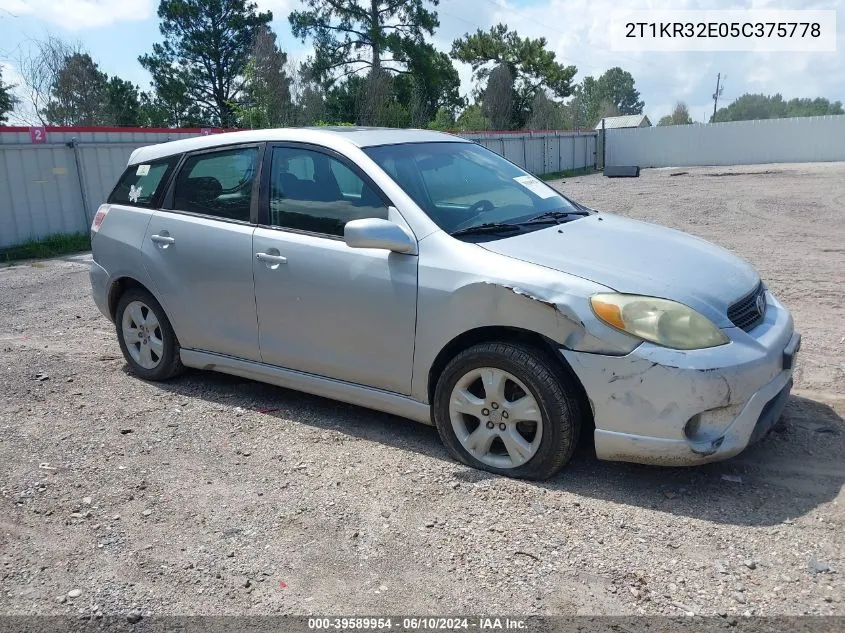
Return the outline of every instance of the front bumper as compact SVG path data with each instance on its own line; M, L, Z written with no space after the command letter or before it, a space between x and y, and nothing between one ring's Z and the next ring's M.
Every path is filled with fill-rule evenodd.
M645 342L628 355L615 357L565 350L561 352L583 384L593 409L595 424L595 449L600 459L675 466L700 464L725 459L737 454L766 433L780 416L791 389L795 355L800 345L800 335L794 332L791 314L768 292L765 321L747 333L738 328L725 329L732 342L719 347L692 351L672 350Z

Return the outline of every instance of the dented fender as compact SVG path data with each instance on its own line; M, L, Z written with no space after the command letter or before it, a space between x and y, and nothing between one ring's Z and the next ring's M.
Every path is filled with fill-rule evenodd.
M490 252L474 244L458 242L441 231L420 241L417 328L411 396L428 403L428 373L440 351L462 334L482 327L508 327L529 331L543 336L564 348L615 355L624 355L638 345L639 341L598 321L589 306L589 295L610 290L599 284L560 272Z

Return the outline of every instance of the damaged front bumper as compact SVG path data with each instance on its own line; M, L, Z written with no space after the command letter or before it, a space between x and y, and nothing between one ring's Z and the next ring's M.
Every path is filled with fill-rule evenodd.
M800 345L800 335L794 332L791 314L768 292L765 321L747 333L737 327L724 329L732 341L724 346L692 351L673 350L645 342L625 356L610 356L565 350L561 352L583 384L593 409L595 424L595 449L600 459L675 466L702 464L732 457L765 434L777 420L786 404L791 386L795 355Z

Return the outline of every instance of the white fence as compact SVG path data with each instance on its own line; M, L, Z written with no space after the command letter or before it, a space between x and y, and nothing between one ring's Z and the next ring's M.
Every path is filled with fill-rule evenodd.
M651 167L757 164L767 163L845 161L845 115L832 116L793 118L644 128L606 130L606 165L636 165L644 168Z
M72 128L0 128L0 249L51 234L87 232L98 204L105 200L124 168L132 150L141 146L199 135L207 130L171 130ZM500 154L533 173L542 174L594 166L596 155L596 136L594 132L573 133L551 132L488 133L466 134L469 138Z

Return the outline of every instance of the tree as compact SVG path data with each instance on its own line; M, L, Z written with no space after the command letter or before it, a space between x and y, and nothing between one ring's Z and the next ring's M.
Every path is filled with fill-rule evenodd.
M97 65L88 54L76 53L66 58L51 90L51 98L44 109L44 116L49 124L68 126L85 126L102 125L107 111L107 75L99 70Z
M297 106L297 124L307 126L314 125L326 119L326 104L324 94L320 85L313 82L309 82L303 87Z
M293 34L304 42L308 37L314 40L315 53L311 68L315 79L323 81L333 78L339 70L341 78L364 71L377 75L382 69L391 73L406 72L404 67L409 49L423 44L426 35L431 35L439 24L436 13L427 9L426 4L437 5L439 0L304 0L306 10L293 12L288 16Z
M246 83L244 93L244 103L239 109L243 126L250 128L278 127L290 124L292 120L292 106L290 88L291 81L286 72L287 56L276 44L276 34L268 27L260 27L253 44L251 56L245 68Z
M841 101L830 102L827 98L793 98L786 103L786 117L793 117L837 115L845 114Z
M470 105L464 110L458 118L455 125L456 129L460 131L478 131L491 129L491 123L484 115L479 105Z
M125 127L138 126L142 125L140 96L138 87L133 83L117 77L112 77L105 86L105 110L102 123L110 125Z
M153 75L153 86L157 95L169 108L178 103L182 94L210 118L209 122L231 128L236 122L236 109L246 83L245 71L254 42L261 28L267 26L272 18L272 12L258 13L256 4L247 0L161 0L158 10L160 21L159 29L165 41L153 45L152 53L139 57L139 62Z
M672 113L661 118L658 123L658 126L675 125L685 125L692 124L693 122L686 104L682 102L678 102L675 106Z
M23 116L30 123L47 124L45 109L53 97L52 91L58 80L59 74L65 66L67 58L86 52L79 43L70 43L51 35L42 40L32 40L27 48L23 49L16 62L22 79L23 100L28 107L23 110L32 113L31 117Z
M356 106L359 94L363 87L364 79L358 75L351 75L341 83L333 85L326 93L325 106L327 120L340 123L356 121Z
M502 63L492 70L482 97L482 112L492 125L494 129L503 130L510 130L513 113L515 97L513 86L514 82L513 77L507 64Z
M440 107L437 112L433 120L429 123L428 128L433 130L446 131L455 129L456 125L455 119L453 114L447 107Z
M716 113L715 117L711 117L711 122L750 120L791 117L815 116L843 114L842 102L837 101L832 103L823 98L811 99L794 98L786 102L780 94L771 95L757 94L744 94L726 107L720 108Z
M517 127L524 127L530 113L530 106L537 91L543 87L562 100L573 92L571 82L577 71L574 66L565 66L556 61L554 52L546 50L546 38L533 39L522 38L514 31L509 31L506 25L498 24L486 32L479 30L454 41L451 52L452 57L471 65L476 80L485 81L499 64L506 64L514 81L515 96L512 123Z
M13 94L14 85L8 85L3 83L2 76L2 67L0 67L0 124L5 124L8 119L8 114L13 111L17 103L17 99Z
M394 78L394 99L401 104L408 104L412 126L425 127L439 109L443 107L451 111L454 118L454 111L465 106L465 100L460 94L460 77L449 56L426 43L407 49L407 68L409 72L397 74Z
M159 127L200 127L207 124L209 117L198 105L192 101L186 91L183 83L178 79L160 77L154 79L153 83L155 87L154 91L140 93L140 117L142 126Z
M531 114L528 123L528 129L541 130L560 129L564 128L563 113L559 105L553 101L542 91L538 91L532 103L531 110Z
M601 75L596 82L596 88L602 104L611 104L620 115L642 114L645 103L639 99L640 93L635 89L632 75L618 67L613 67Z
M597 79L591 76L585 77L575 90L576 100L579 109L575 114L582 127L593 127L604 117L632 114L641 114L644 108L644 102L639 99L640 94L634 87L634 80L631 74L615 66L604 73Z

